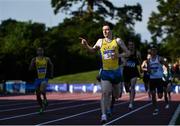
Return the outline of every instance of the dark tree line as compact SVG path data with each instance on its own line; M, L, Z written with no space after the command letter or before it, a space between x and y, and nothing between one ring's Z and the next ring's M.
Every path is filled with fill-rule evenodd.
M122 7L117 7L112 4L109 0L50 0L55 13L56 14L61 11L72 15L72 17L64 19L64 21L57 26L49 28L44 25L46 24L27 22L22 22L11 19L5 20L0 24L0 70L1 68L0 76L0 80L18 79L27 80L33 80L33 73L28 72L28 68L31 58L36 55L36 48L40 46L45 49L45 55L50 57L54 63L55 69L55 76L58 76L66 74L70 74L85 71L97 69L99 68L99 55L93 55L88 53L81 47L79 37L83 37L90 41L90 45L94 45L98 38L102 37L102 24L107 21L107 16L116 21L116 25L109 22L112 26L114 35L115 36L121 37L126 44L130 40L135 42L138 49L142 52L142 56L145 57L146 55L149 42L141 42L141 36L134 31L134 26L137 21L141 21L142 17L142 9L140 3L132 6L125 5ZM153 34L158 35L163 31L158 28L154 27L156 23L162 23L157 21L152 22L157 19L152 15L149 24L149 28ZM76 4L80 5L78 9L71 12L71 7ZM174 36L169 36L167 41L173 40L172 43L176 42L172 37ZM178 36L179 31L174 35ZM153 39L155 44L157 39ZM171 33L173 31L170 29ZM172 29L175 30L175 27Z

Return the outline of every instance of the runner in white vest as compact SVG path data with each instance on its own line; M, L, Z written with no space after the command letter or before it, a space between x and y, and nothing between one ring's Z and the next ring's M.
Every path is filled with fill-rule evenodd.
M163 94L163 84L162 79L163 75L163 71L162 64L167 65L166 62L164 62L163 58L158 55L157 54L157 48L153 46L151 49L151 57L148 61L148 70L150 74L150 80L149 82L150 90L152 98L153 107L154 107L153 115L157 115L159 111L158 109L156 96L156 92L157 90L158 98L162 98Z

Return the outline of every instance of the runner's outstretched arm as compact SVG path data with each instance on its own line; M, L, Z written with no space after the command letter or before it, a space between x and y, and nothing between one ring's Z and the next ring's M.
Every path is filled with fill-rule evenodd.
M97 46L94 48L90 46L89 45L87 41L88 40L83 39L85 38L79 37L80 40L81 38L81 44L90 52L94 53L98 51L99 49L99 47Z
M29 68L29 71L32 70L35 65L35 59L34 57L31 61Z

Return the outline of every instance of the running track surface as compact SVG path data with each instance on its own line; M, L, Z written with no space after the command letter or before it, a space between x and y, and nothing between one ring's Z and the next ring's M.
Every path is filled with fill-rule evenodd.
M100 125L100 118L101 114L100 107L100 93L91 94L93 93L72 93L74 94L66 93L48 93L47 96L49 100L49 105L44 113L41 115L37 114L38 106L35 99L35 95L8 96L0 97L0 125ZM155 125L153 124L160 125L168 125L179 104L180 94L172 94L172 99L170 105L170 109L164 109L165 104L163 99L158 102L159 110L159 115L155 116L152 115L152 111L153 111L151 102L149 101L146 93L136 93L136 99L133 110L129 111L128 108L128 98L129 100L128 94L123 94L123 96L116 102L114 110L112 117L108 121L107 125Z

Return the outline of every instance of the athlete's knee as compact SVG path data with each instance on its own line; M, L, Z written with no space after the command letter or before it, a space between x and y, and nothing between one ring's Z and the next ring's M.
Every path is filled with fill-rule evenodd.
M120 91L118 99L119 98L123 97L122 96L122 91Z
M112 92L102 92L102 96L104 97L108 97L111 96Z
M132 79L130 85L131 88L135 88L136 83L137 82L133 80L135 79Z
M44 97L46 96L46 92L45 91L41 93Z
M119 99L117 98L121 97L120 93L116 94L114 96L115 99Z
M40 93L36 93L36 97L37 99L41 99L41 94Z
M128 94L130 90L130 87L126 85L125 86L125 90Z
M158 93L158 98L160 98L160 100L163 96L163 94L162 93Z
M131 92L135 92L135 87L131 87Z
M35 90L36 94L36 95L40 95L41 92L39 88L38 88Z
M156 96L156 91L150 91L152 98L155 98Z

